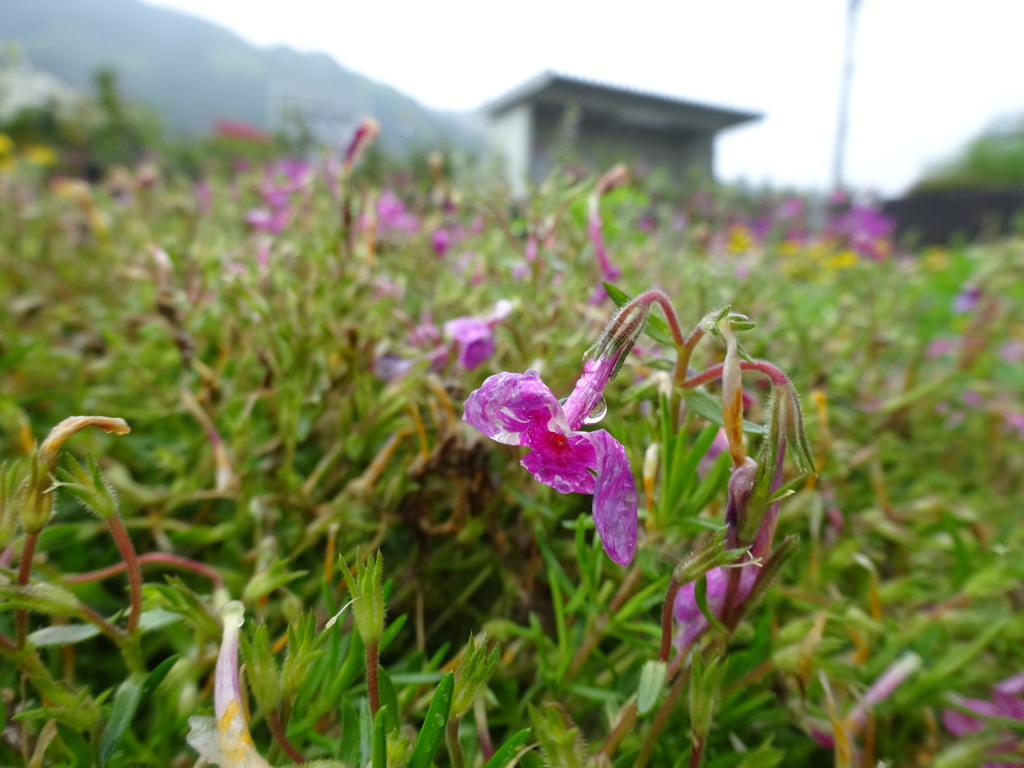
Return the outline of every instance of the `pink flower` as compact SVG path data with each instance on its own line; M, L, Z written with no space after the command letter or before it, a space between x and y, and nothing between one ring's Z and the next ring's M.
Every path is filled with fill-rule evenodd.
M952 311L956 314L963 314L969 312L974 308L981 297L982 293L980 286L970 283L966 283L962 288L955 298L952 307Z
M998 350L997 353L1001 360L1008 364L1015 364L1024 362L1024 341L1018 340L1011 340L1001 345Z
M984 718L993 717L1006 718L1024 722L1024 673L1019 673L1002 681L994 686L992 700L958 698L957 703L962 707ZM989 726L984 720L947 707L943 712L942 721L946 729L955 736L962 737L985 730ZM1005 730L1006 742L994 748L995 753L1013 750L1018 743L1012 732ZM984 763L983 768L997 768L1013 766L1018 763L998 762Z
M284 228L288 220L288 211L285 209L273 210L273 211L263 208L251 209L246 215L246 221L254 230L265 232L272 234L279 234Z
M473 317L461 317L445 322L445 333L455 338L459 351L458 361L461 366L468 370L474 369L490 356L494 350L494 337L493 328L485 322Z
M458 363L468 371L475 368L494 353L494 326L507 316L511 310L511 303L504 299L498 302L492 315L484 320L473 317L459 317L445 323L444 329L446 334L454 339L458 347Z
M595 408L603 407L603 389L615 371L618 361L629 349L620 348L606 355L588 359L574 390L563 406L534 370L523 374L504 372L490 377L466 400L463 420L498 442L531 448L520 462L536 479L562 493L575 492L593 494L593 516L604 551L616 564L627 565L633 560L637 542L637 496L634 478L624 447L606 431L583 432L578 430Z
M673 616L679 628L674 640L676 646L682 648L687 647L697 640L710 626L706 618L697 604L695 594L696 582L689 582L680 589L676 596L673 609ZM709 611L721 620L725 601L731 570L718 567L707 572L705 576L707 587L707 603ZM756 580L758 571L756 565L748 564L740 567L739 588L736 597L737 605L742 604L750 594Z
M452 239L450 234L446 228L442 227L436 230L431 234L430 239L431 244L434 250L437 255L443 257L447 252Z
M419 231L420 225L419 219L414 215L408 212L404 203L392 190L384 190L381 194L376 207L378 231L383 235L406 234L414 234Z

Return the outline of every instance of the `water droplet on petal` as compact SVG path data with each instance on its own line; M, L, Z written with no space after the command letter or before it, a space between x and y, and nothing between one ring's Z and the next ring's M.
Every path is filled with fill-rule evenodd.
M524 374L529 377L535 378L539 378L539 374L537 370L533 369L527 369Z
M588 415L584 419L583 423L586 425L590 425L598 423L604 418L607 412L607 403L602 395L595 404Z

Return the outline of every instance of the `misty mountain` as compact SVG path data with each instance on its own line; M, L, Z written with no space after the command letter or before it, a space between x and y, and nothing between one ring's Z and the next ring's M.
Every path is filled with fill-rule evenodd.
M382 125L382 140L396 151L419 145L479 146L480 140L473 115L432 111L393 88L346 69L326 54L297 52L287 47L259 48L217 25L179 12L147 5L137 0L3 0L0 44L16 43L28 62L82 91L91 91L95 71L103 67L117 70L121 90L130 99L158 110L173 131L194 135L209 132L217 119L237 120L266 130L275 127L282 103L321 109L335 120L373 115Z

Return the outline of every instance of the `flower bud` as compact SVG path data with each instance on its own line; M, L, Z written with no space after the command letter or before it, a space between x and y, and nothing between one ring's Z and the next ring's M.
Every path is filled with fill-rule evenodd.
M4 550L13 538L17 528L18 518L18 493L20 475L25 469L25 461L19 461L11 464L0 464L0 550Z
M357 628L365 646L369 648L378 644L383 633L385 614L385 604L382 575L383 559L379 549L375 557L371 555L365 563L357 562L354 575L342 558L340 564L353 600L352 607Z
M693 740L695 744L704 742L710 730L713 714L719 699L722 685L728 666L728 659L716 658L706 665L700 653L693 656L690 689L690 716Z
M276 709L283 697L280 674L272 650L266 625L261 624L252 632L251 640L242 635L242 648L246 666L246 675L260 711L269 712Z
M723 368L722 385L722 408L723 424L728 440L734 466L738 468L745 462L746 454L743 439L743 393L738 344L730 322L730 318L726 317L717 324L717 328L726 342L726 354Z
M715 531L702 547L693 551L682 561L677 565L674 574L674 580L679 584L684 585L697 580L713 569L729 564L737 560L745 550L741 549L724 549L723 545L726 539L728 528L724 527Z
M83 467L74 457L70 457L67 469L59 468L56 473L59 480L58 485L77 498L84 507L105 521L118 514L119 504L117 492L103 478L99 467L95 460L90 456Z
M561 705L549 702L542 704L538 709L528 704L528 709L533 728L533 734L541 746L547 765L563 768L582 768L585 764L585 744L579 729L572 721Z
M351 141L346 150L343 162L344 173L349 173L355 162L370 144L376 139L380 132L380 124L372 118L364 118L355 132Z
M455 671L454 690L450 714L450 718L461 718L469 709L487 684L495 669L500 657L500 648L496 643L488 654L486 643L486 636L484 635L479 646L471 634L462 659Z

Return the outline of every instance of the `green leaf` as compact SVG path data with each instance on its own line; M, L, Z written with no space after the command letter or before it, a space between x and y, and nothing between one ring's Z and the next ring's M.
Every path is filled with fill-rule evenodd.
M446 726L451 705L454 687L454 672L449 672L442 679L431 701L407 768L428 768L444 736Z
M182 620L181 614L159 608L149 609L140 613L138 626L139 630L144 632L159 629Z
M180 657L180 654L176 654L169 657L156 666L146 677L142 687L142 696L143 700L147 699L166 677L171 669Z
M637 702L637 711L640 716L644 716L654 708L662 693L667 675L667 662L652 659L644 664L641 673Z
M100 739L99 750L101 764L106 764L110 759L134 716L142 697L145 676L137 673L125 680L119 687L115 696L110 714Z
M395 688L393 682L383 667L378 666L378 686L381 709L388 709L388 716L386 722L388 732L397 731L400 725L399 718L399 706Z
M697 515L711 500L719 491L727 486L731 460L728 452L723 452L717 458L708 473L701 481L688 500L684 508L683 517L691 517Z
M387 768L386 734L390 729L387 723L389 719L398 719L388 717L388 706L385 705L380 708L375 716L374 723L372 754L371 762L372 768Z
M696 389L684 390L682 396L688 408L701 417L719 426L724 426L721 409L721 402L708 392ZM745 420L743 420L743 431L748 434L763 436L768 434L767 427Z
M710 610L707 599L707 581L706 575L695 582L695 600L699 609L705 618L716 631L727 634L727 630L717 616Z
M483 768L505 768L509 764L519 751L526 743L529 738L531 729L527 728L516 733L501 746L487 762Z
M57 645L71 645L96 636L100 631L95 625L87 624L74 624L47 627L31 633L28 637L29 644L34 647L43 647Z
M337 743L335 756L344 764L358 764L360 760L360 741L359 716L355 707L346 699L341 706L341 736Z

